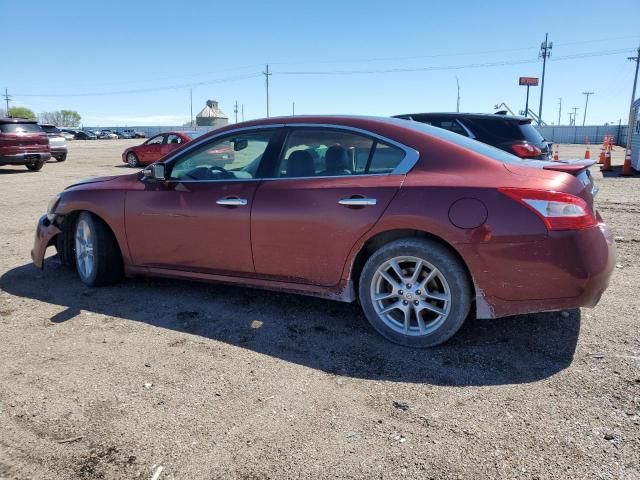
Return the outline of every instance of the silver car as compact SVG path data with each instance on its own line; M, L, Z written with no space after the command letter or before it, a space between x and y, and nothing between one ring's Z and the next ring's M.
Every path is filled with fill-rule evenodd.
M41 127L48 136L50 146L51 156L55 158L58 162L62 162L66 160L68 151L67 148L65 134L54 125L48 124L40 124Z

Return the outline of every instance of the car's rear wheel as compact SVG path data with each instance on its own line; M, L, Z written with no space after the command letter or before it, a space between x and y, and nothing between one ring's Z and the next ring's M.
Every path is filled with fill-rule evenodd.
M471 303L471 288L466 271L460 260L439 243L430 240L410 238L394 241L375 251L367 261L361 273L359 288L359 298L365 314L372 326L384 337L396 343L406 346L423 348L438 345L450 339L459 329L468 315Z
M87 212L83 212L78 216L75 228L74 240L76 269L82 282L90 286L108 285L117 282L122 276L123 271L121 254L115 238L107 226L98 218Z
M32 161L26 164L27 169L31 171L37 171L41 170L45 162L41 160L36 160L38 161Z
M140 167L139 160L136 154L132 152L129 152L126 157L128 166L134 168Z
M62 162L66 161L67 157L67 152L56 157L57 162Z

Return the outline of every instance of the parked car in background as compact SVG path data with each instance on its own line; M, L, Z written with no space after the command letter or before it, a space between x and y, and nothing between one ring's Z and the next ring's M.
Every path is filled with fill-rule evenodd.
M146 138L146 135L142 132L131 129L124 129L123 132L128 134L131 135L131 138Z
M14 118L0 117L0 166L5 165L23 165L32 171L39 171L51 156L49 142L49 138L35 120L30 120L19 118Z
M191 140L191 137L182 132L165 132L152 137L142 144L137 146L127 148L122 155L122 161L131 167L135 168L143 165L147 165L157 161L174 150Z
M105 129L100 131L98 137L100 139L117 139L118 135L112 131L110 130Z
M47 124L40 124L40 126L49 138L51 156L55 158L59 162L64 162L67 158L67 148L66 139L62 131L58 129L55 125Z
M595 162L567 165L550 161L527 161L464 136L417 122L388 118L336 116L308 116L257 120L220 128L194 140L139 173L91 180L71 186L55 197L39 222L31 258L41 268L47 246L56 244L62 263L75 267L82 282L90 286L114 283L124 276L152 275L204 280L314 295L347 302L358 300L372 326L387 339L413 348L441 344L457 332L471 311L480 319L596 305L606 288L615 264L614 238L594 206L594 182L581 174ZM216 152L230 145L235 155L224 163Z
M92 132L90 131L80 130L75 133L74 139L79 140L96 140L97 136Z
M116 131L115 134L116 134L118 139L129 139L134 138L131 134L125 131Z
M77 131L78 130L74 130L63 128L64 129L60 129L60 130L67 141L70 141L75 139L75 135Z
M513 154L524 159L537 159L544 160L551 159L552 155L551 143L546 141L534 127L530 118L508 115L501 112L497 114L445 113L423 113L396 115L395 117L433 125L496 147Z

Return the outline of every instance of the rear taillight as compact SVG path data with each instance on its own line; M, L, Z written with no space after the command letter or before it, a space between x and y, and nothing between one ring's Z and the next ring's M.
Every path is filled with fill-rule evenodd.
M517 143L510 145L512 152L516 155L522 158L532 158L540 156L542 154L542 150L538 147L534 145L527 143Z
M559 192L518 188L499 188L500 192L522 204L538 215L542 220L548 230L574 230L587 228L598 224L595 216L590 210L586 202L581 198L570 194Z

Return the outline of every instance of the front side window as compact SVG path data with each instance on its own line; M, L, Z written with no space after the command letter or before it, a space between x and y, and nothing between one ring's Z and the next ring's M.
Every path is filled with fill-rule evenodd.
M167 136L167 143L170 144L179 144L183 143L183 142L182 138L177 135L173 134Z
M169 177L172 180L201 181L245 179L255 178L262 157L274 133L272 130L247 133L237 133L208 142L184 154L173 163Z
M164 135L159 135L155 137L153 137L146 142L147 145L155 145L164 143Z
M403 150L366 136L338 130L308 128L295 130L288 136L277 170L277 176L293 178L309 177L340 176L391 173L402 160L405 154Z

